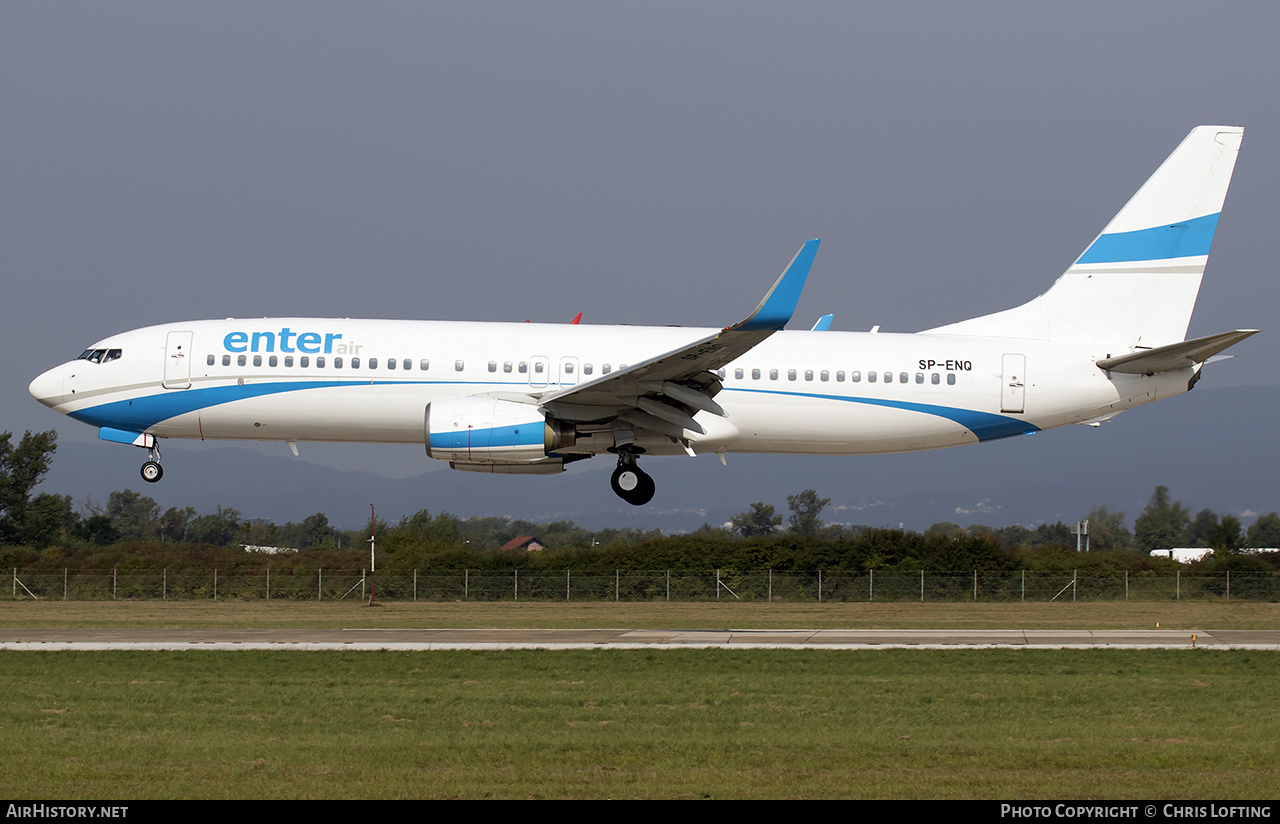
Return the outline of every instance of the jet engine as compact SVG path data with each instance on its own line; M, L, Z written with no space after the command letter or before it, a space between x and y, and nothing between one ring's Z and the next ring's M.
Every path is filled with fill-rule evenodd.
M552 419L535 405L486 396L469 396L434 401L426 406L424 439L428 456L453 463L474 471L485 471L491 465L520 465L549 464L555 450L573 445L577 434L573 425Z

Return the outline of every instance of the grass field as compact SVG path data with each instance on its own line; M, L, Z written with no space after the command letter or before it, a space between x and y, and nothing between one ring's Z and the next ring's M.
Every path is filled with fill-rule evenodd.
M994 650L922 651L665 650L453 652L0 652L1 797L50 799L167 798L1061 798L1271 799L1280 794L1280 713L1275 700L1280 654L1254 651ZM373 609L349 604L12 602L0 605L0 626L206 626L853 627L1148 628L1273 628L1280 617L1274 604L853 605L601 604L397 604Z
M564 603L550 602L391 602L373 608L352 602L268 601L10 601L0 602L0 626L39 628L74 627L250 627L337 628L347 627L464 628L598 628L602 627L712 629L736 628L1073 629L1151 629L1158 623L1161 628L1193 631L1209 629L1272 629L1280 627L1280 604L1240 601L1109 602L985 604L944 603L808 604L705 602Z
M0 653L0 745L6 754L0 797L28 798L1274 798L1280 788L1280 712L1273 701L1280 656L1262 652L1064 651L664 651L279 653L275 652Z

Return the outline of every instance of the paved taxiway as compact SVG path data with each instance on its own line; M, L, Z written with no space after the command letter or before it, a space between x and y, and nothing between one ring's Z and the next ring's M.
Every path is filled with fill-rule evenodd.
M788 649L956 649L1003 648L1046 649L1118 648L1131 649L1247 649L1280 650L1280 631L1262 630L1190 631L1168 630L871 630L864 629L814 630L729 629L721 630L639 629L126 629L34 629L0 628L0 649L38 651L61 650L380 650L603 649L773 648Z

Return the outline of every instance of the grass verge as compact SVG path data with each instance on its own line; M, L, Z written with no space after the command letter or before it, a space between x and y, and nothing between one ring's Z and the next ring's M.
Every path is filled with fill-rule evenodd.
M1280 655L1248 651L902 651L646 650L642 651L380 652L0 652L0 746L6 754L0 796L14 798L1081 798L1274 798L1280 788L1280 712L1273 699Z

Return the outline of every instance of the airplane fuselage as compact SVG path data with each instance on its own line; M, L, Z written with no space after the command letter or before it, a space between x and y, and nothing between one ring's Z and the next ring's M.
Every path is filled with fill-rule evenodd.
M716 331L691 328L288 318L189 322L150 327L109 337L87 349L121 353L109 361L74 360L38 378L52 408L90 425L169 438L424 444L425 405L442 398L506 392L539 397L680 347ZM701 411L693 417L708 431L689 435L694 451L812 454L872 454L936 449L1019 435L1102 417L1187 390L1193 368L1149 376L1105 373L1094 362L1114 354L1103 345L949 335L786 331L777 333L717 372L724 387L716 397L727 413L723 418ZM579 423L583 438L558 452L577 455L605 451L588 422ZM640 439L649 454L684 454L682 445L659 434Z

